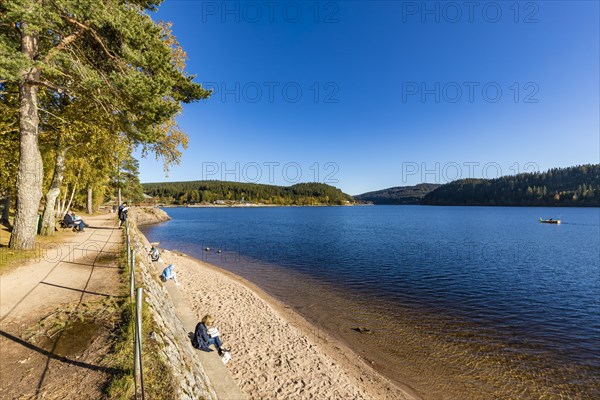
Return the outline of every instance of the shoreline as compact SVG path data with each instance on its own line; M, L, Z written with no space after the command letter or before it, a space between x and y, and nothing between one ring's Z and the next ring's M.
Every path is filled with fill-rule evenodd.
M199 319L213 307L217 311L210 311L216 318L227 345L232 345L233 361L227 366L242 389L254 398L284 398L291 395L302 398L306 392L306 398L321 394L320 390L331 390L335 394L342 390L354 398L409 399L419 399L418 394L407 385L398 385L371 367L368 362L345 343L314 325L290 306L271 296L255 284L240 276L214 265L176 251L163 250L163 257L166 262L175 264L181 284L180 290ZM237 352L238 342L248 337L244 325L235 326L239 321L225 321L215 304L232 303L223 308L238 308L239 297L256 299L247 306L246 312L252 315L249 320L269 320L262 330L259 326L253 334L263 338L271 331L270 340L276 339L268 345L275 354L283 357L288 364L282 362L266 363L263 352L259 351L255 354L246 347ZM202 293L201 283L215 286L214 281L220 281L229 289L224 296L213 296ZM280 375L290 377L298 370L302 372L297 379L278 381ZM271 396L259 395L253 391L274 389L280 386ZM282 393L297 385L299 381L303 387L301 391ZM241 357L245 364L252 364L250 368L237 368ZM295 360L300 364L294 366L288 359ZM331 369L321 377L323 369ZM241 319L248 320L248 316L243 315ZM296 350L303 354L297 354L292 350ZM336 383L343 387L335 388ZM273 337L272 331L278 332ZM228 338L235 339L231 343Z
M365 206L369 206L372 204L346 204L342 205L332 204L315 204L311 205L283 204L263 204L249 203L247 204L207 204L185 205L170 205L154 206L160 209L167 208L236 208L268 208L291 207L348 207Z

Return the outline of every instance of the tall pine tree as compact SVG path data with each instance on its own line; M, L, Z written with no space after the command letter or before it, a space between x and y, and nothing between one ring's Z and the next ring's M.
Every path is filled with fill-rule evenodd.
M13 85L18 89L19 143L19 159L16 186L17 205L10 247L16 249L32 249L35 243L36 221L42 193L43 165L39 147L40 119L39 110L41 89L49 96L68 96L72 98L85 98L95 103L98 110L115 119L115 130L127 137L130 143L151 147L165 140L163 128L181 109L181 103L205 99L211 96L178 66L172 40L162 27L151 19L147 12L153 10L162 2L149 0L110 1L104 0L9 0L0 3L0 85Z

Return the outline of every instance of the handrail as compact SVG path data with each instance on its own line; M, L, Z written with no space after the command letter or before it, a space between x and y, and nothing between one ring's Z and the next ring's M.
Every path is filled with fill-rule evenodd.
M141 394L141 399L145 400L145 392L143 375L142 352L142 311L143 289L142 287L135 288L135 277L136 255L135 249L131 245L130 229L129 220L126 220L125 226L126 228L126 241L127 263L130 270L130 300L133 312L135 306L134 349L134 373L135 399L138 399L138 380Z

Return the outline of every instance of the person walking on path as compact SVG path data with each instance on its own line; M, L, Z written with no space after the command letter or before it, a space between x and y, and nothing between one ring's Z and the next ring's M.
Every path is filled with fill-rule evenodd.
M119 223L119 229L121 229L122 225L126 222L128 215L128 211L127 202L123 202L119 207L118 213Z

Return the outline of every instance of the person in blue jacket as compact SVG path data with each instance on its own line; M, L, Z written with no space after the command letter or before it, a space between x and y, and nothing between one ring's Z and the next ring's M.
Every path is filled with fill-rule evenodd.
M229 350L222 347L222 343L219 336L211 337L208 333L208 329L211 327L214 320L212 316L207 314L202 319L196 326L192 342L193 347L208 352L214 351L208 347L211 345L214 345L218 352L219 356L222 356L224 352L229 352Z
M163 282L167 282L169 279L173 279L177 286L181 285L180 284L177 279L177 275L175 271L174 270L175 266L172 264L170 264L163 270L160 277Z

